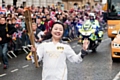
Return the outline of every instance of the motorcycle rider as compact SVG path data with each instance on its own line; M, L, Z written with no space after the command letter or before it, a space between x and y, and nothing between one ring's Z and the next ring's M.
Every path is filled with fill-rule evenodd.
M101 30L101 27L100 28L99 21L96 19L96 17L94 13L89 13L89 20L88 20L83 24L82 29L86 30L85 29L89 29L91 31L93 30L93 33L91 37L90 42L91 43L90 46L92 46L92 42L95 41L96 44L97 44L97 46L99 45L100 42L101 42L103 36L103 31ZM82 41L82 38L83 36L80 39L79 42L80 42L81 39L81 43L85 43ZM95 49L92 49L93 52L96 51L96 48ZM94 31L96 31L94 32ZM81 33L82 33L82 32ZM97 40L96 39L97 39ZM96 41L95 40L96 40Z
M88 26L90 30L95 29L96 29L96 32L95 32L97 35L98 30L100 27L98 20L96 20L96 17L94 13L89 13L89 20L86 20L84 24L83 24L81 29L88 28ZM80 39L79 42L82 43L82 36L79 36Z
M93 28L91 29L96 29L95 34L97 37L99 42L101 42L103 36L103 32L101 27L100 26L99 22L96 18L95 14L93 13L89 13L89 20L88 20L85 22L91 24Z

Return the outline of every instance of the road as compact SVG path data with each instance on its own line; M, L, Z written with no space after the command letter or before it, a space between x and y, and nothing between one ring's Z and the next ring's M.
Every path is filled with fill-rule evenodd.
M119 74L120 68L120 62L114 63L112 62L111 57L110 44L111 40L108 38L106 33L105 32L103 41L100 45L97 50L97 53L92 53L88 55L84 58L83 62L79 64L71 63L68 61L67 60L68 70L68 80L112 80L117 76L115 75ZM22 53L23 54L19 54L17 58L9 59L9 64L10 62L9 68L7 70L3 70L2 67L4 65L0 64L0 80L41 80L42 67L36 68L35 68L34 64L31 63L31 61L26 61L25 58L26 54ZM76 53L79 53L81 46L76 43L78 42L74 41L70 43L71 47L73 48ZM120 78L118 79L119 80L120 80Z

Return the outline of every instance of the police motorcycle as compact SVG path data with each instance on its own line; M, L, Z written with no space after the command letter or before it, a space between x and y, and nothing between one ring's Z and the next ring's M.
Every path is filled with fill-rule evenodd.
M79 39L81 39L77 42L80 43L82 43L83 44L87 42L89 43L88 46L88 50L91 52L96 52L97 47L98 47L102 40L103 36L103 31L98 29L98 28L94 23L90 24L92 23L86 23L84 24L83 24L79 30L80 36L79 34ZM97 33L99 34L96 34Z

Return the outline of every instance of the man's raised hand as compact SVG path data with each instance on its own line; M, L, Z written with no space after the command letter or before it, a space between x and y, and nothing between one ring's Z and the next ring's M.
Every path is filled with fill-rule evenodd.
M2 41L2 38L0 36L0 41Z

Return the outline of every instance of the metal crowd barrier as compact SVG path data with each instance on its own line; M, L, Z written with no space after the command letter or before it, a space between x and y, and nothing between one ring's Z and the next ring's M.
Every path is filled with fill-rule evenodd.
M30 51L30 48L28 47L30 47L28 43L29 39L23 39L25 38L29 38L27 37L26 37L28 35L25 35L25 37L23 37L23 36L21 37L23 38L16 38L16 40L12 40L10 43L10 47L9 45L10 48L7 53L8 57L12 59L13 57L12 58L11 53L16 59L17 55L13 52L18 51L24 51L27 55ZM22 36L23 35L24 35L23 33Z
M74 39L78 38L77 30L76 26L72 25L67 25L67 29L66 27L63 37L64 38L68 38L69 41Z

